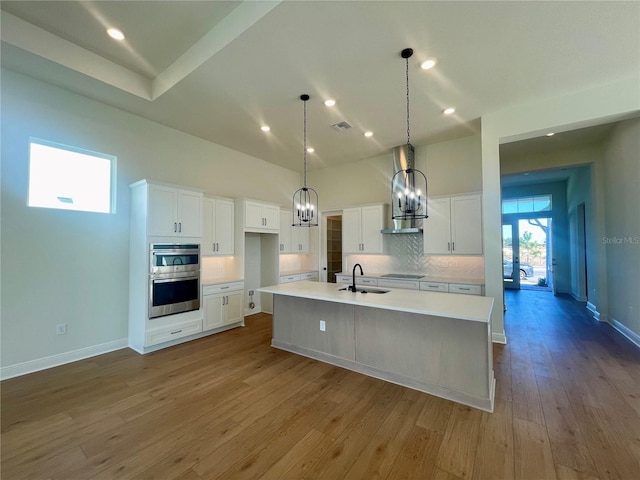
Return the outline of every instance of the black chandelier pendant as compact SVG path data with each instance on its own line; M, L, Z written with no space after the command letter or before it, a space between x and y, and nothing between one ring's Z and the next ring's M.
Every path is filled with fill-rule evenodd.
M318 226L318 196L316 191L312 188L307 186L307 152L306 133L307 127L306 116L306 103L310 98L309 94L304 94L299 97L304 102L303 125L303 187L297 190L293 195L292 212L293 217L292 226L297 227L311 227Z
M392 178L391 185L391 191L392 219L397 220L408 220L428 218L426 202L427 198L427 180L425 175L414 166L415 160L415 150L410 140L410 111L409 88L409 66L408 59L413 55L413 51L410 47L401 51L401 57L405 59L406 69L406 105L407 139L406 147L402 149L403 155L399 162L405 167L396 172Z

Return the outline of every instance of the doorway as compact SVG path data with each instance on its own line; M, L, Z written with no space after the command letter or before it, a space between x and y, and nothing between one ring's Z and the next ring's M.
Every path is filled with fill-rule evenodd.
M320 256L320 281L328 283L336 283L335 276L342 272L342 211L335 211L333 212L327 212L322 215L322 230Z
M553 292L553 269L554 265L552 249L551 234L552 219L548 217L537 216L523 219L522 216L503 215L502 232L503 262L503 276L505 289L529 289Z

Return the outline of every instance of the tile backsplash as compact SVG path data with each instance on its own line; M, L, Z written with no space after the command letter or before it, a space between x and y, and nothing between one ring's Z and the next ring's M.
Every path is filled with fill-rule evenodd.
M366 273L377 274L394 273L417 274L436 276L472 278L484 278L484 256L465 256L451 255L445 256L423 255L423 236L418 234L407 234L405 235L392 235L387 239L389 255L347 255L343 271L350 271L355 263L360 263Z

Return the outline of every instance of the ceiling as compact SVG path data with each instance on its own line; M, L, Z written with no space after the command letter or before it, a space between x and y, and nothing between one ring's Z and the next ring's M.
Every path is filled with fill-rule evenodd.
M412 144L421 145L477 133L482 115L516 104L547 98L638 75L640 68L640 2L555 2L305 1L95 1L2 1L2 66L51 83L143 117L296 171L302 169L302 93L309 93L307 143L316 150L307 156L310 170L380 155L407 141L405 65L399 51L410 46L415 52L409 63ZM127 38L120 44L104 33L107 26L119 27ZM430 57L438 59L434 70L420 70L419 64ZM344 120L353 127L340 133L330 126ZM444 117L443 108L455 105L456 114ZM331 109L321 103L329 97L338 101ZM272 128L267 134L259 129L265 123ZM362 136L369 129L374 137Z

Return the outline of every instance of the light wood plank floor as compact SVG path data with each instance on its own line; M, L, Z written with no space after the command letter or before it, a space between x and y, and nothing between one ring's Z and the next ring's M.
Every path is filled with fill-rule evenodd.
M640 478L640 352L609 326L595 323L582 305L565 296L555 297L545 292L523 291L506 293L508 346L494 346L497 392L496 413L490 414L269 347L271 317L262 313L246 318L248 326L144 356L127 349L3 382L2 387L2 480L160 479L165 480L242 479L427 479L628 480Z

